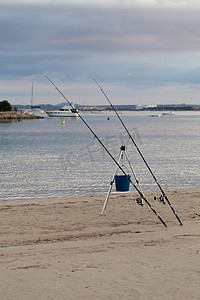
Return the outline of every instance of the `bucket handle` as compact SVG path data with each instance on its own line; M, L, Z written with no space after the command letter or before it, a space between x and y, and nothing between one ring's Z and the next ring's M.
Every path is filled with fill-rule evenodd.
M124 169L125 168L127 172L127 176L131 176L129 175L129 171L127 167L128 166L126 166L122 164L121 167ZM117 171L116 174L117 176ZM123 173L123 175L124 175L124 174Z

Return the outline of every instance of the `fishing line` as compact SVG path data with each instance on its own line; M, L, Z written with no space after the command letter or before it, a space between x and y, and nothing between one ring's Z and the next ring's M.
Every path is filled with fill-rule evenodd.
M45 76L48 80L55 88L61 95L72 108L76 110L75 111L86 126L91 132L93 135L98 141L111 158L118 167L122 172L128 179L140 196L146 203L148 206L158 218L162 224L166 227L168 227L167 226L160 216L159 216L155 210L142 193L132 181L126 173L113 156L105 146L92 129L87 123L81 115L74 107L66 97L61 91L53 82L48 76Z
M137 145L127 128L123 121L119 115L116 109L112 104L110 100L104 91L101 87L99 83L94 79L94 81L100 89L103 94L109 103L112 108L119 119L121 123L126 131L129 137L136 148L141 157L148 169L154 179L162 194L164 198L167 202L177 219L180 224L181 226L182 224L182 223L180 219L175 211L175 210L171 204L167 196L162 188L158 182L150 167L144 157Z

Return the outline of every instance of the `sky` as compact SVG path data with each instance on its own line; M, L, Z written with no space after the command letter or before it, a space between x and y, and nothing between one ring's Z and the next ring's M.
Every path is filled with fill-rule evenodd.
M45 77L48 76L61 90L70 101L85 105L108 105L107 101L93 79L97 80L113 104L180 104L184 103L200 105L200 0L72 0L0 0L0 101L7 100L13 105L18 104L26 105L31 103L31 87L33 81L34 87L34 104L58 104L65 101Z

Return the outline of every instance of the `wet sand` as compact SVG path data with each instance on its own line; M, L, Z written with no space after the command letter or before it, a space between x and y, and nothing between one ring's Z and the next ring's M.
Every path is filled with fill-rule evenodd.
M154 195L160 195L150 192L144 194L169 227L165 228L153 212L145 204L143 208L135 203L137 195L133 193L113 193L102 217L100 214L106 195L98 195L54 198L5 202L0 203L1 224L0 243L0 299L6 300L27 299L138 299L200 299L200 189L190 190L169 191L167 195L184 225L180 226L168 204L164 205L153 199Z

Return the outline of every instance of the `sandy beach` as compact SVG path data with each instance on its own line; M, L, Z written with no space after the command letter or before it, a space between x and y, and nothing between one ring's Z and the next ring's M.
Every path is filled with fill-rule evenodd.
M169 227L165 228L153 212L149 210L147 206L142 207L136 204L135 198L138 196L134 193L112 193L111 197L106 210L101 217L100 213L106 195L98 195L54 198L5 202L0 203L1 224L0 245L0 300L24 299L138 299L200 299L200 189L190 190L169 191L167 195L184 225L180 226L168 204L164 205L153 199L154 194L159 197L159 193L148 192L144 194Z

